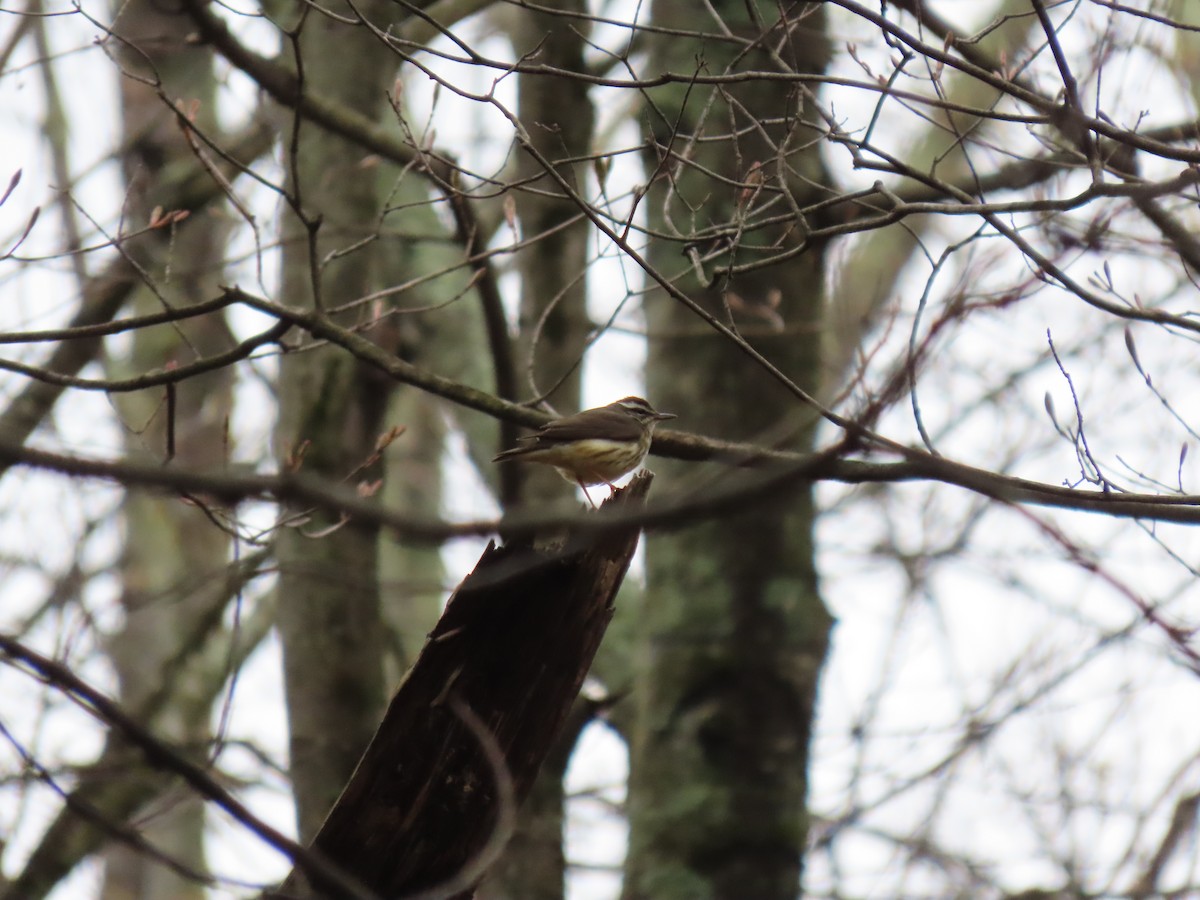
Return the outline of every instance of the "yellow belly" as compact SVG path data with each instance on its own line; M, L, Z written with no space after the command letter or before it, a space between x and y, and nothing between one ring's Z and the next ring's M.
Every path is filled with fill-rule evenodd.
M526 455L525 459L554 465L568 482L595 485L609 483L636 468L645 456L645 448L631 448L630 444L600 439L574 442L568 446L545 448Z

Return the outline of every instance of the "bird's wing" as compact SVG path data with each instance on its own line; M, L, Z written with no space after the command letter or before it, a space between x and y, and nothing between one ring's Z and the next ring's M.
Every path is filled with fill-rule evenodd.
M585 411L550 422L530 437L540 443L557 443L596 438L598 431L602 433L604 438L617 441L637 441L642 433L642 426L623 412L600 409Z

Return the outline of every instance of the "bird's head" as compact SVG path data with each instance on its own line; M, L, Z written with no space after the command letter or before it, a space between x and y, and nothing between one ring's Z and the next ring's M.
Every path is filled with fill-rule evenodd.
M649 402L640 397L630 396L610 404L611 408L623 412L636 420L646 428L652 428L660 421L676 418L675 414L657 412Z

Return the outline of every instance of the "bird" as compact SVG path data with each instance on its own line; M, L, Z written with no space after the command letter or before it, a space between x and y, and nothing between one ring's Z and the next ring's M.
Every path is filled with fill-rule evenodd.
M586 487L605 483L615 491L614 481L640 465L648 452L655 427L661 421L676 418L674 414L658 412L642 397L630 396L604 406L585 410L547 423L533 434L518 439L519 446L503 451L493 458L494 462L517 461L536 462L554 466L564 478L579 485L591 506L596 507Z

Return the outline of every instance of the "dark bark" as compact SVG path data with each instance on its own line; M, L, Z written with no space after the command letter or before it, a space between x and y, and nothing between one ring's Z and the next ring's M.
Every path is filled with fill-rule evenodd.
M437 896L468 896L511 833L516 807L529 793L540 768L565 723L611 617L613 600L637 545L640 528L629 526L596 535L566 535L551 546L517 543L489 549L454 594L420 656L391 703L385 717L354 774L313 843L314 849L379 896L394 897L437 888ZM308 886L294 873L276 897L343 897L333 885ZM641 504L653 476L642 475L607 505Z
M520 395L544 395L558 412L565 414L580 410L583 361L591 326L587 305L587 284L589 223L534 156L526 153L517 158L517 179L525 188L514 194L522 238L541 237L518 255L521 278L519 349L521 374ZM578 733L566 732L543 768L541 777L523 806L512 842L480 891L483 900L553 900L565 894L566 865L563 842L564 791L562 782ZM534 147L573 186L586 185L584 160L591 149L595 119L587 82L566 77L523 74L519 82L519 115ZM563 12L586 13L584 0L568 0L552 12L525 11L513 17L510 33L518 56L535 52L540 63L570 72L586 72L584 54L587 33L582 21L563 16ZM525 504L534 507L575 492L556 472L540 466L501 466L500 498L505 505Z

